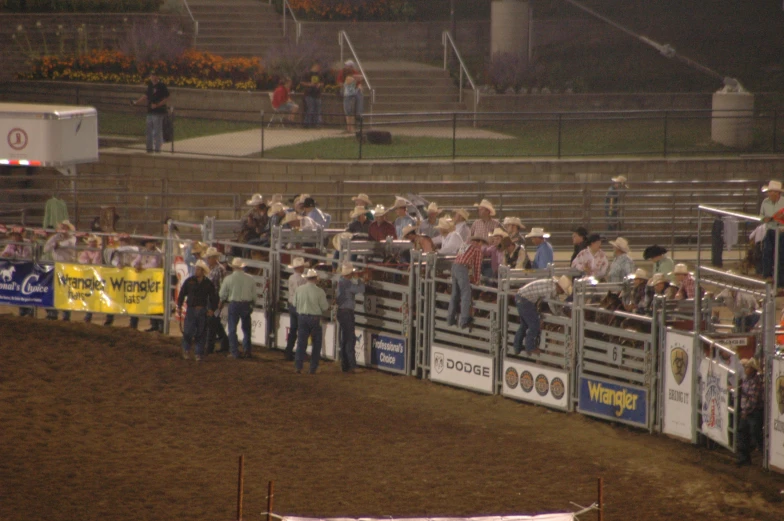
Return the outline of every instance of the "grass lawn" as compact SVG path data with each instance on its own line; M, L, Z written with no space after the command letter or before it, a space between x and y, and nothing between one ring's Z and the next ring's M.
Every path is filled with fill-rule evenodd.
M258 128L258 123L248 122L238 122L195 118L175 117L175 139L179 140ZM119 113L99 111L98 115L99 135L138 136L140 140L144 140L145 130L145 115L141 113Z

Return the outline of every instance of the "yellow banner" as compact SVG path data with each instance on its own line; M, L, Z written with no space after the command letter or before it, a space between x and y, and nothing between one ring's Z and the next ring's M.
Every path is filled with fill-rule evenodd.
M55 307L61 309L116 314L147 315L163 314L164 310L164 269L149 269L139 270L132 268L120 268L85 265L56 263L54 282L55 286L54 299Z

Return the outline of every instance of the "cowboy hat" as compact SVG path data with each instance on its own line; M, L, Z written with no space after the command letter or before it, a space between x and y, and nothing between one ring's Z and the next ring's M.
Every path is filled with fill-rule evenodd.
M306 267L306 263L304 258L300 257L296 257L292 259L292 263L289 267L293 269L296 268L302 267Z
M627 276L628 279L633 280L639 279L642 280L648 280L649 278L648 274L645 269L639 268L634 272L634 273Z
M273 202L275 203L271 203L270 207L267 213L268 217L271 217L276 214L287 209L281 202Z
M553 281L557 283L561 288L567 295L572 293L572 286L570 278L565 275L560 276L562 277L553 277Z
M242 268L246 266L245 260L240 257L234 257L231 262L231 266L235 268Z
M505 226L514 225L518 227L518 229L522 230L526 228L525 226L518 217L506 217L503 221L503 226Z
M385 207L383 205L379 204L374 208L373 212L375 218L379 218L384 216L385 215L387 211Z
M426 213L429 214L433 213L436 214L440 214L443 210L438 207L437 203L433 202L432 202L427 206L426 211Z
M100 242L101 240L99 236L92 234L88 234L84 239L86 243L92 242L93 241Z
M398 196L395 196L395 200L391 208L391 209L404 208L408 207L411 204L410 201Z
M501 228L495 228L491 234L490 233L490 237L499 237L503 238L505 237L509 237L509 235L506 231Z
M655 273L649 280L647 286L652 287L664 282L669 283L669 280L664 277L666 276L662 273Z
M457 215L461 216L466 222L469 218L469 216L468 211L462 208L461 208L454 211L454 214Z
M252 195L251 199L247 200L246 201L246 205L249 206L256 206L264 203L264 199L261 193L256 193Z
M314 278L318 278L318 272L311 268L305 272L304 277L305 278L309 279Z
M525 238L532 238L537 237L546 239L550 237L550 234L544 232L544 228L539 227L535 227L533 228L532 228L531 232L525 235Z
M220 256L222 254L214 247L208 247L204 255L206 257Z
M356 206L352 211L349 218L353 219L366 214L368 210L365 207L361 206Z
M679 263L674 266L673 271L668 275L685 274L689 274L688 268L686 264L682 263Z
M491 216L495 216L496 212L492 204L486 199L481 199L483 200L479 203L475 203L473 207L480 208L484 208L489 211L489 212Z
M342 232L333 236L332 245L335 250L340 250L341 246L342 239L352 239L352 232Z
M469 237L469 241L473 241L478 240L476 241L481 241L487 244L488 242L487 238L482 236L476 235Z
M405 237L412 233L416 233L416 227L412 225L408 225L402 228L401 235L403 237Z
M348 263L344 263L341 267L341 275L346 276L351 274L355 272L356 271L354 267L351 263L347 262Z
M626 177L622 175L619 176L611 177L611 181L616 183L620 183L621 184L626 185L627 181Z
M267 204L270 205L277 203L281 203L283 202L283 198L282 194L273 194L270 198Z
M60 222L57 227L57 230L61 230L66 229L70 231L74 231L75 229L74 225L68 220L63 220L65 221Z
M351 200L358 204L360 201L365 203L368 205L372 205L372 202L368 195L363 193L359 193L356 197L352 197Z
M210 272L210 269L206 262L202 260L198 260L194 265L194 269L199 268L200 268L204 270L205 274Z
M614 241L609 241L609 244L627 254L630 252L630 248L628 242L625 238L619 237Z
M355 67L355 63L354 61L349 59L344 62L344 65L348 67Z
M655 244L644 249L643 256L644 260L648 260L665 254L669 251L667 249Z
M282 221L281 220L281 225L285 225L290 223L294 221L299 221L301 217L296 212L290 211L292 212L287 212Z
M454 230L455 226L454 222L450 219L446 217L443 218L439 218L435 229L444 230Z
M206 250L206 246L204 243L197 241L192 242L191 251L193 253L202 253ZM123 239L122 235L120 238Z
M749 358L747 359L743 359L740 361L741 365L745 368L750 367L756 371L759 371L759 367L756 359L754 358Z
M762 192L770 192L768 191L782 192L782 183L779 181L771 180L766 186L762 188Z

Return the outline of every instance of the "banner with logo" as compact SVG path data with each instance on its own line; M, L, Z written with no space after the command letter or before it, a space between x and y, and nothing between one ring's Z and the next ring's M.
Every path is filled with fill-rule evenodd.
M772 384L768 394L769 447L769 464L771 468L780 472L784 472L784 359L780 358L772 358Z
M264 347L268 344L266 343L267 335L267 318L264 310L258 309L251 312L251 344L254 346L260 346ZM228 310L226 306L220 317L225 330L228 335ZM239 346L240 349L244 337L242 330L242 322L238 321L237 331ZM285 339L284 346L285 348Z
M648 428L649 424L648 405L648 392L645 388L612 382L600 378L581 376L579 390L578 411L584 413L627 424Z
M700 368L701 422L701 432L706 436L726 447L730 447L729 440L729 390L728 385L729 369L713 360L703 359Z
M503 370L504 374L502 394L507 397L539 404L564 410L569 410L569 397L568 372L556 369L543 367L533 364L521 362L506 358L504 362Z
M662 431L666 434L691 442L693 437L693 409L694 405L692 396L694 367L693 346L693 336L667 331L666 336L663 373L663 404L664 410L662 422Z
M370 332L366 331L370 336L370 365L382 370L404 374L407 374L407 358L406 339L401 336L384 333Z
M53 267L29 262L20 262L0 260L0 303L15 306L50 307L54 305Z
M332 360L336 359L336 341L335 336L336 328L334 323L330 322L322 326L322 346L321 357ZM275 347L279 349L285 349L291 325L290 313L283 313L278 316L278 323L276 331L276 336ZM307 347L307 354L311 354L312 350L312 340L309 339ZM296 351L296 343L293 350Z
M149 269L139 270L132 268L121 268L73 264L56 263L54 282L54 306L59 309L116 314L147 315L155 315L164 313L164 269Z
M433 381L452 385L490 394L494 394L495 389L494 360L491 355L468 351L462 349L450 348L433 345L431 349L430 362L430 379Z

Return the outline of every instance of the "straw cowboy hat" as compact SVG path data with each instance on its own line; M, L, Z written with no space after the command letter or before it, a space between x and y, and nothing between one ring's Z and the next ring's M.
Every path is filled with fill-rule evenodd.
M634 273L627 276L628 279L633 280L639 279L642 280L648 280L649 278L647 271L641 268L638 268Z
M294 221L299 221L301 217L295 212L287 212L287 213L281 222L281 226L282 225L288 224Z
M495 216L496 212L493 205L487 199L483 199L480 203L476 204L475 202L474 207L479 208L484 208L488 210L491 216Z
M455 229L455 223L450 219L445 217L443 218L439 218L435 229L450 231Z
M759 366L757 360L754 358L750 358L746 359L742 359L740 362L744 368L750 367L756 371L759 371Z
M310 279L314 278L318 278L318 272L311 268L305 272L304 277L305 278Z
M272 203L267 213L268 217L271 217L276 214L282 212L280 211L285 211L288 209L280 202L275 202L273 203Z
M572 293L572 286L570 278L564 275L560 277L553 277L553 281L556 282L567 295Z
M544 232L544 228L538 227L534 227L529 233L525 235L525 238L532 238L537 237L546 239L550 237L550 234Z
M351 239L353 235L349 232L342 232L333 236L332 243L334 250L340 250L342 239Z
M272 205L276 203L281 203L283 202L283 198L282 194L273 194L270 198L267 204Z
M373 204L371 200L367 194L361 193L356 196L351 198L351 200L355 202L357 205L361 202L365 202L368 206Z
M191 246L191 252L194 253L203 253L207 248L206 244L203 243L198 241L194 241ZM123 239L122 235L120 238Z
M627 182L627 178L625 176L619 175L621 176L616 176L611 178L612 183L613 182L622 184L626 186Z
M687 265L683 263L679 263L674 266L673 271L668 275L685 274L689 274L689 271Z
M652 287L657 285L657 284L670 281L665 278L665 276L663 273L655 273L650 279L648 282L647 286Z
M628 242L625 238L619 237L614 241L609 241L609 244L625 253L630 253L630 248Z
M200 268L204 270L205 274L210 272L210 269L206 262L202 260L199 260L194 264L194 268Z
M94 241L96 242L100 242L101 240L99 236L93 234L89 234L84 239L86 243L89 243Z
M379 204L374 208L373 212L375 218L379 218L384 216L385 215L387 211L385 207L383 205Z
M261 193L256 193L252 195L251 199L247 200L246 201L246 205L249 206L256 206L264 203L264 199Z
M408 226L403 227L401 234L402 237L405 237L412 233L416 233L416 227L412 225L408 225Z
M518 227L518 229L523 230L526 228L525 226L518 217L506 217L503 221L502 225L505 226L514 225Z
M469 216L468 211L462 208L461 208L454 211L454 214L457 215L461 216L466 222L469 218Z
M356 65L354 61L349 59L344 62L344 65L347 67L355 67Z
M341 275L346 276L351 274L355 272L356 271L354 267L351 263L347 262L348 263L344 263L341 267Z
M302 267L306 267L306 263L304 258L300 257L296 257L292 259L292 263L289 267L293 269L296 268Z
M208 247L204 255L206 257L220 256L222 254L214 247Z
M245 260L240 257L234 257L231 262L231 266L235 268L242 268L246 266Z
M359 217L360 215L364 215L367 213L367 209L365 207L361 206L356 206L352 211L349 218L353 219Z
M499 237L503 238L505 237L509 237L509 234L504 230L500 228L495 228L491 234L489 235L492 237Z
M762 188L762 192L770 192L768 191L782 192L782 183L779 181L771 180L766 186Z
M433 202L432 202L427 206L426 210L426 214L440 214L443 210L438 207L437 203Z
M64 220L58 224L57 229L59 231L63 230L74 231L75 229L74 225L68 220Z
M393 205L390 209L405 208L407 207L412 204L410 202L404 198L397 196L395 196L395 200Z

